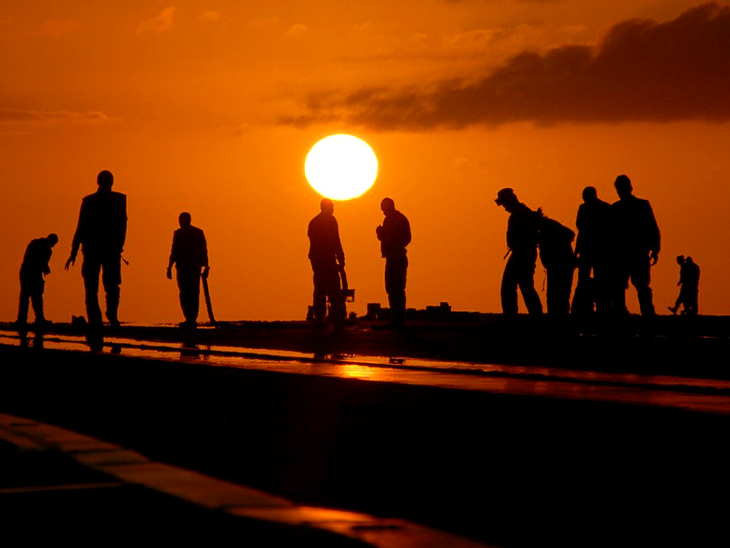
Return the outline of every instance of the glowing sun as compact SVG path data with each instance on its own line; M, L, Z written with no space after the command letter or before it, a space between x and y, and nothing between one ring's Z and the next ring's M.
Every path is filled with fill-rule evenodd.
M356 137L345 134L337 134L326 137L315 144L308 154L305 163L305 175L310 185L321 195L328 198L338 200L349 200L360 196L370 189L376 179L378 170L378 161L371 147L364 141Z

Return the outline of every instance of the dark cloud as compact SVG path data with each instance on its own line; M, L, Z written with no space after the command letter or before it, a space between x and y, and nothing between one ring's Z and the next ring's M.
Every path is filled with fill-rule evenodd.
M673 21L658 23L652 20L631 20L615 25L598 47L578 46L559 47L544 54L524 52L478 81L452 80L442 82L430 90L417 88L394 90L381 88L364 89L344 97L325 94L310 98L305 115L284 120L287 124L304 125L338 119L380 130L405 130L424 131L438 127L461 128L479 124L493 126L516 121L530 121L543 125L563 123L610 123L634 121L652 121L663 122L696 119L723 121L730 119L730 7L710 2L689 10Z

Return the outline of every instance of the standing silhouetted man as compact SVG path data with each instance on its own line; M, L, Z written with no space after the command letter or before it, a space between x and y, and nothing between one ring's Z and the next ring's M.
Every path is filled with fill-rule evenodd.
M582 192L583 203L579 207L576 220L576 225L578 232L575 249L578 269L578 282L574 296L572 312L579 315L585 316L595 311L602 316L608 313L610 304L609 288L610 278L610 238L611 204L598 198L596 188L587 185Z
M341 322L346 318L345 297L342 290L340 272L345 267L345 258L340 239L338 223L333 214L334 210L334 204L331 199L323 198L320 204L320 213L309 222L307 234L310 241L310 247L308 257L312 266L314 287L313 300L314 322L322 325L327 317L335 324ZM327 299L330 304L330 314L327 316Z
M384 198L381 202L381 210L385 217L383 223L376 228L376 235L381 244L381 256L386 259L385 272L385 286L391 312L391 326L397 328L402 328L405 323L406 301L406 283L408 263L406 247L411 241L411 231L408 218L395 208L394 201L390 198Z
M96 192L83 198L76 230L73 240L71 252L65 266L66 271L74 264L80 246L83 254L82 275L84 281L87 318L91 328L97 329L103 324L98 298L99 277L101 273L106 299L106 316L113 328L119 326L118 313L121 279L121 257L126 237L127 224L126 195L112 191L114 179L111 171L103 170L97 176L98 188Z
M683 314L693 316L697 315L698 311L698 292L700 273L699 266L695 263L691 257L685 257L681 255L677 257L677 262L680 267L680 278L677 285L680 286L680 292L674 307L667 307L675 315L683 304Z
M646 200L635 197L630 179L625 175L619 175L613 183L620 199L612 205L612 225L615 237L615 262L616 274L612 307L617 314L624 315L628 313L625 294L630 279L636 289L642 316L650 317L655 315L652 293L650 286L650 268L657 262L660 249L660 232L650 203Z
M51 272L49 264L52 254L52 248L58 243L58 236L52 233L45 237L32 240L27 246L20 270L20 298L17 324L20 329L26 328L29 305L29 300L32 305L35 316L35 326L40 329L49 323L44 316L43 297L45 281L44 277Z
M518 312L518 302L517 291L519 287L529 314L533 317L541 317L543 312L542 305L534 286L534 274L536 265L539 230L539 215L524 204L520 202L511 188L504 188L498 192L496 204L503 207L510 214L507 231L507 244L510 255L504 270L501 287L501 298L503 313L508 318L515 317Z
M190 329L196 329L199 310L201 276L207 277L209 272L208 256L206 239L203 230L192 225L190 213L184 212L179 215L179 228L174 231L172 245L166 275L168 279L172 279L172 267L175 265L180 304L185 318L183 326Z

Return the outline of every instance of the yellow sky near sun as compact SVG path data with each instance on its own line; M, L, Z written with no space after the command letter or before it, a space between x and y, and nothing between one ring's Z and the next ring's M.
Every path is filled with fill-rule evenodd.
M87 2L4 2L0 10L0 70L7 76L0 85L0 255L0 319L13 320L17 306L17 270L29 240L53 231L59 234L46 291L48 317L59 322L84 313L80 263L71 273L63 271L82 196L94 191L96 172L108 168L116 175L116 189L127 194L130 220L122 290L121 320L137 322L175 322L181 320L175 285L163 273L179 211L188 210L208 236L212 267L211 288L218 319L302 319L311 298L311 273L307 258L306 224L318 211L319 197L305 182L303 162L311 146L326 134L348 132L367 140L379 158L379 176L372 190L357 200L336 204L351 286L357 289L353 311L364 313L367 302L384 302L383 265L374 229L382 220L378 202L387 194L410 219L413 229L408 287L409 306L420 307L448 300L455 309L498 313L506 214L492 202L500 187L512 186L524 202L573 227L582 187L593 184L605 200L615 200L611 182L621 172L632 177L637 195L651 200L663 233L663 252L652 274L657 309L661 311L676 298L677 254L691 254L702 268L700 312L724 315L730 311L730 296L722 275L728 270L730 231L727 221L730 129L726 121L631 122L540 125L526 121L461 129L376 130L333 118L304 126L282 125L281 118L303 115L320 93L355 92L371 87L426 89L448 79L474 80L523 51L544 52L555 46L598 44L613 25L634 18L675 19L698 2L622 2L596 6L581 1L487 1L373 2L349 7L335 1L257 3L226 0L207 7L197 2L110 2L90 7Z

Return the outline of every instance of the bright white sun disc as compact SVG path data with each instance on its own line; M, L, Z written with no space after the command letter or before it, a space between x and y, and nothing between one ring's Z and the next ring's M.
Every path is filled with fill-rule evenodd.
M338 200L349 200L360 196L371 188L377 176L378 166L378 161L371 147L364 141L356 137L345 134L337 134L326 137L315 144L308 154L305 163L305 175L310 185L321 195L328 198Z

